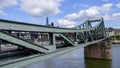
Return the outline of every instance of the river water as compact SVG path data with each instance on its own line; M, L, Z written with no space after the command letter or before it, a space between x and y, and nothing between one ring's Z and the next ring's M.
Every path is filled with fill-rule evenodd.
M46 60L46 61L33 64L26 67L24 68L120 68L120 52L119 54L120 50L120 44L116 44L112 45L112 61L108 60L98 60L88 59L84 59L84 48L81 48L77 50L70 52L66 54L60 55L62 56L55 57L52 59Z

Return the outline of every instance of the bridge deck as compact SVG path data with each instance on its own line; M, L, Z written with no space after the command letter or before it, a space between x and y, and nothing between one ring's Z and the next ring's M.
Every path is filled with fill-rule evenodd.
M62 54L64 54L71 51L81 48L87 46L91 44L97 43L102 41L106 39L99 39L101 40L97 40L95 41L82 44L79 45L74 47L68 47L61 49L58 50L54 52L44 55L39 54L26 57L18 59L10 60L3 63L4 62L0 63L0 66L3 68L13 67L11 68L17 68L28 65L33 63L38 62L44 61L54 57L58 56Z

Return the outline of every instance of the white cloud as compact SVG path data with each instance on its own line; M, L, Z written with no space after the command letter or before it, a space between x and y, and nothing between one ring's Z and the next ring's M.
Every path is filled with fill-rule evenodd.
M119 8L120 8L120 1L116 6Z
M0 10L0 14L3 14L3 12L4 11Z
M4 14L6 13L2 10L7 7L14 6L15 5L16 7L17 3L17 0L0 0L0 14Z
M120 17L120 13L114 13L113 16L116 17Z
M84 10L79 11L78 13L74 13L66 15L63 19L58 20L58 23L63 26L66 26L67 28L67 25L74 25L75 27L75 22L80 21L87 20L89 18L95 18L100 17L103 15L101 14L106 14L107 11L108 13L113 5L112 3L108 3L106 4L105 4L101 6L94 6ZM105 17L105 19L110 19L109 15L106 15L102 17Z
M120 20L120 13L113 13L111 16L106 14L107 15L101 16L106 20Z
M77 3L75 4L73 4L73 8L75 8L80 5Z
M87 16L94 16L99 15L99 11L95 8L97 7L92 7L88 9L87 9L84 11Z
M99 9L104 10L108 10L108 12L113 5L112 3L108 3L106 4L105 4L101 7ZM101 8L102 8L103 9L101 9Z
M120 29L120 28L119 24L118 26L113 27L116 29Z
M61 5L59 4L64 0L21 0L21 9L26 12L32 15L33 16L40 17L44 16L53 15L57 14L61 12L59 8L57 8Z
M107 15L101 16L105 19L103 20L112 20L114 19L110 16L106 14Z
M115 13L112 15L114 19L119 19L120 21L120 13Z
M80 4L81 8L82 7L88 8L90 6L86 4Z
M58 24L62 27L70 28L75 27L75 22L65 19L59 19L58 22Z
M88 8L89 6L90 5L79 3L81 4L77 3L73 5L73 8L80 7Z
M106 3L108 4L104 4L104 5L100 7L96 6L91 7L87 9L79 11L78 13L74 13L66 15L65 18L69 20L76 21L87 20L85 19L97 17L101 16L101 13L105 13L104 14L110 10L111 6L113 6L113 4L111 3Z
M90 9L82 10L77 13L67 14L69 15L65 16L66 19L74 21L79 21L84 20L88 18L95 17L99 15L99 12L98 11L91 8Z

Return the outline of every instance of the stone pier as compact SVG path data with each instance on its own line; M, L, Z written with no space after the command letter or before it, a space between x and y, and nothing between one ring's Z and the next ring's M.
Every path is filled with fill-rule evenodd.
M111 43L112 45L111 40L107 39L108 40L105 40L101 42L89 45L89 46L84 47L85 58L99 59L107 59L111 60L112 59L111 48Z

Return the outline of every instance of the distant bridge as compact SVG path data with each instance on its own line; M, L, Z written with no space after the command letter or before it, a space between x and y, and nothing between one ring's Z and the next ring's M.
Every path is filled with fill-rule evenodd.
M74 28L65 28L51 27L39 25L34 24L30 24L22 22L13 21L5 20L0 19L0 39L1 43L0 50L0 67L6 68L11 67L11 68L25 66L25 65L33 63L39 61L43 61L45 60L70 51L78 48L88 46L88 45L96 43L104 40L108 37L106 37L106 32L104 24L103 18L98 18L100 19L89 19L87 20L82 24ZM10 45L12 47L17 46L16 48L12 49L12 50L8 48ZM97 25L93 26L92 23L94 22L98 22ZM19 57L10 58L14 56L19 56ZM24 56L21 57L21 55L22 55ZM3 50L6 49L5 51ZM6 59L7 57L7 61Z

